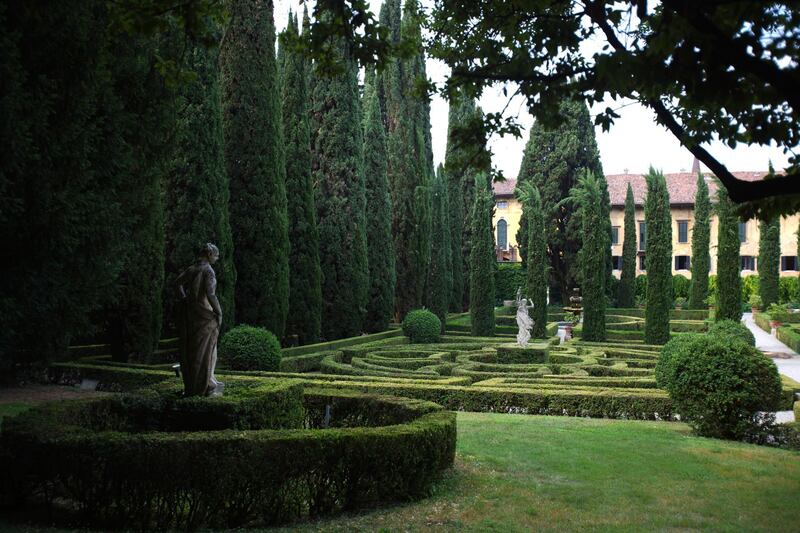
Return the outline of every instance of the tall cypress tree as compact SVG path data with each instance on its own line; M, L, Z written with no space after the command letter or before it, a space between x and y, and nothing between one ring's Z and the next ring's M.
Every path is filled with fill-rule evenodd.
M231 190L230 217L234 241L235 262L238 276L236 287L236 315L238 321L265 327L280 337L284 334L289 298L289 250L285 172L278 79L274 45L275 37L272 2L261 0L230 0L227 5L230 15L229 23L221 44L220 57L225 155Z
M665 179L662 173L651 168L646 176L647 186L647 196L645 204L645 217L647 228L646 257L647 283L647 302L645 316L645 343L650 344L664 344L670 339L669 315L672 304L672 277L671 272L672 250L672 232L669 196Z
M560 105L562 120L556 129L547 129L537 121L532 127L517 179L518 183L530 180L539 188L548 226L553 229L548 233L548 244L551 284L558 292L550 294L564 301L568 299L570 289L577 284L579 269L577 255L581 247L581 223L575 216L575 206L567 204L556 210L554 206L566 198L583 170L590 170L597 176L603 176L593 125L585 103L567 100ZM527 231L526 222L523 218L517 238L522 259L526 257L525 235ZM610 236L610 222L606 225ZM604 269L611 273L607 265ZM610 251L606 255L610 258Z
M624 237L622 253L622 268L617 298L617 305L621 308L629 308L635 306L635 269L637 241L635 217L635 201L632 189L628 182L624 212Z
M391 200L387 175L387 165L385 136L375 84L375 74L368 71L364 90L363 105L364 135L364 173L366 185L366 200L373 218L366 227L370 290L364 326L365 331L378 332L387 329L394 311L395 285L395 260L391 229Z
M579 255L582 283L583 313L582 339L588 341L602 341L606 340L605 320L607 272L605 250L610 249L610 238L604 220L606 211L603 205L603 179L596 176L590 171L586 171L578 180L578 184L570 191L570 199L578 206L582 227L583 246Z
M716 321L730 319L738 322L741 318L741 289L740 266L740 243L738 227L739 221L733 203L730 199L724 187L718 183L717 192L718 201L716 207L719 223L718 228L717 289L717 308L715 317Z
M170 310L177 276L196 259L201 245L210 242L216 244L220 251L219 261L214 265L217 281L216 293L223 311L223 330L231 327L235 321L234 292L236 279L233 244L229 216L229 183L224 160L219 84L217 64L218 50L198 45L187 52L188 65L197 75L197 79L182 86L178 106L179 112L175 137L175 152L166 185L166 280L164 294L168 304L164 307Z
M534 326L532 333L532 338L545 338L547 322L547 274L548 264L546 245L546 232L540 194L537 188L527 181L517 188L517 194L523 205L523 216L527 219L528 235L527 246L528 252L526 262L527 277L525 294L532 300Z
M448 133L445 163L443 170L448 189L449 207L449 218L451 242L451 250L450 254L451 262L450 269L452 273L452 288L449 309L454 312L460 312L464 309L463 304L464 282L464 263L462 253L462 237L465 213L460 179L462 174L454 168L455 164L453 160L457 147L456 141L453 137L453 131L457 124L457 103L450 101L448 120Z
M428 309L439 317L444 331L450 299L452 277L450 273L449 220L447 209L447 188L444 182L444 177L440 174L435 180L433 187L433 203L432 218L433 222L432 235L433 241L439 245L432 255L428 276L425 303Z
M472 213L472 244L470 254L470 305L471 333L476 336L493 336L495 328L494 305L495 296L494 281L494 271L496 264L492 226L492 212L494 201L489 189L487 177L479 175L475 180L475 198Z
M365 228L365 186L363 174L362 138L356 66L344 41L333 43L339 51L343 68L340 73L330 76L315 75L312 96L312 179L314 184L320 245L320 259L323 276L323 308L322 331L327 340L357 335L363 331L363 320L369 295L369 272Z
M694 223L692 233L691 279L689 305L690 309L707 309L707 304L709 281L710 259L710 213L711 207L708 189L705 178L698 172L697 188L694 211Z
M289 309L285 333L297 335L299 342L305 344L318 342L321 331L322 299L322 274L319 255L319 245L314 198L311 176L311 145L308 112L308 99L306 59L293 49L283 50L282 81L282 116L286 169L286 189L290 248L289 297ZM296 36L298 32L295 19L290 13L286 34L290 37Z
M775 216L770 220L766 221L762 220L759 225L760 233L758 262L759 282L759 292L764 310L774 303L778 303L779 299L780 237L780 216Z

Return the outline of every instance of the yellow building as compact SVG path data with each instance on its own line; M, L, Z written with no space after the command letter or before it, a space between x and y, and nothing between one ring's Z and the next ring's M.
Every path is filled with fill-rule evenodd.
M606 175L611 202L612 244L612 255L615 275L619 278L624 237L624 204L628 183L632 186L636 207L637 241L637 275L646 273L644 268L645 262L646 228L643 206L646 195L645 175L637 174ZM691 242L694 213L693 209L697 178L695 173L675 173L665 175L670 198L672 222L673 273L691 277ZM513 194L516 183L513 179L494 185L496 207L493 221L497 246L497 261L520 261L516 237L522 212L521 206ZM798 274L797 235L800 216L781 217L780 227L781 249L780 272L781 276ZM756 219L740 223L741 265L743 276L757 274L757 261L759 241L759 224ZM711 274L716 274L716 258L718 218L712 214L710 251L711 259ZM737 178L748 180L760 179L765 172L733 172ZM706 178L713 203L716 191L716 183L709 174Z

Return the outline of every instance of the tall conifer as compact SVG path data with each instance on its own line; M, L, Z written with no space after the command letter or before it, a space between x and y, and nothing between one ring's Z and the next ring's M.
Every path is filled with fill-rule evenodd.
M771 304L779 302L780 250L780 217L776 215L769 221L762 220L759 225L760 235L758 262L759 284L759 292L762 302L763 309L768 308Z
M523 215L527 220L528 233L526 267L527 274L525 296L531 299L534 306L532 313L534 324L532 338L546 338L547 314L547 275L548 263L546 245L546 229L544 223L544 214L542 210L541 199L538 189L528 181L517 188L517 193L523 205Z
M452 276L450 272L451 263L447 206L448 202L447 195L447 188L441 173L436 178L433 186L432 233L432 240L437 244L437 248L432 255L428 273L427 288L425 298L425 304L428 309L439 317L444 331L450 299L452 282Z
M575 216L575 206L567 204L561 210L553 207L566 198L583 170L589 170L602 179L603 173L591 119L586 105L582 102L567 100L560 105L562 121L556 129L547 129L537 121L532 127L517 179L518 183L530 180L539 188L549 228L553 228L548 234L548 243L551 283L557 291L552 297L567 300L570 291L577 283L579 271L577 256L582 244L580 222ZM523 218L517 238L522 258L526 257L525 235L527 231L526 222ZM605 225L610 235L610 221ZM604 268L610 273L609 264ZM610 259L610 250L605 255Z
M370 290L364 329L369 332L378 332L387 329L394 311L395 285L395 260L391 229L391 200L387 175L386 145L385 136L375 84L375 73L368 71L364 90L363 105L364 135L364 173L366 185L366 201L371 213L371 219L366 227Z
M230 19L220 49L221 82L223 90L223 121L226 163L231 187L230 218L234 241L235 260L238 276L236 288L237 321L267 328L279 337L283 336L288 309L289 287L289 249L285 173L278 80L275 53L275 34L272 2L261 0L232 0L227 3Z
M333 44L339 52L343 68L340 73L330 76L315 75L312 96L312 179L314 184L320 247L320 259L323 276L323 311L322 326L323 336L328 340L361 334L369 295L369 273L365 227L365 212L366 204L362 154L363 146L356 66L343 40Z
M717 321L729 319L738 322L741 318L741 293L740 260L739 218L736 214L734 206L723 185L718 184L717 191L718 201L716 207L719 223L718 227L717 266L717 308L715 316Z
M289 310L287 320L286 333L297 335L300 343L305 344L318 342L321 331L322 297L321 287L322 277L319 254L319 244L313 188L311 178L311 146L308 113L308 98L306 60L302 55L291 49L283 50L282 81L282 116L286 169L286 187L290 250L289 297ZM298 31L294 17L290 14L286 33L290 36L296 36Z
M622 255L622 265L620 281L618 288L617 303L618 307L623 308L629 308L635 306L635 278L637 238L636 232L635 211L635 201L632 189L629 182L627 188L624 212L624 231Z
M489 191L488 182L485 176L480 175L475 178L475 198L472 213L472 244L470 252L470 307L471 333L476 336L493 336L495 328L494 305L495 298L494 279L494 271L496 264L492 226L492 211L494 203L493 197Z
M707 309L710 263L710 214L711 208L708 189L705 178L698 172L697 189L695 198L694 219L692 235L691 279L689 305L690 309Z
M647 231L646 252L647 290L647 300L645 316L645 344L664 344L670 339L670 310L672 306L672 230L669 197L665 179L662 173L651 168L646 176L647 184L647 196L645 204L645 216Z
M178 275L196 259L201 246L208 242L216 244L220 251L220 257L214 268L217 279L216 293L223 311L223 329L227 330L235 322L234 293L236 279L233 244L229 216L229 184L224 158L217 60L219 50L198 45L189 50L187 57L188 65L197 75L197 79L184 85L178 103L179 114L175 137L175 155L167 178L166 195L166 280L164 294L168 304L165 308L170 309L175 289L174 282Z

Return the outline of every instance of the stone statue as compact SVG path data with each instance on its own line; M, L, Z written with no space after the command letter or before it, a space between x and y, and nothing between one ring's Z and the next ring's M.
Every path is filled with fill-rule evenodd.
M516 319L519 330L517 336L517 342L520 347L526 347L531 337L530 329L531 330L535 324L529 315L528 310L534 307L533 303L528 299L522 297L521 287L518 287L516 295L516 302L517 308Z
M177 289L180 301L177 307L178 312L180 367L183 379L185 396L203 396L220 394L224 385L216 380L214 373L217 360L217 342L222 321L222 311L215 293L216 287L216 277L212 265L219 259L219 250L215 245L208 243L201 248L197 262L185 270L177 279Z

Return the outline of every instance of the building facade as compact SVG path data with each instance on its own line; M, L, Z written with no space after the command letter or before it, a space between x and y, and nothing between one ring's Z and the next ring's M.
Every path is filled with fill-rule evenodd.
M644 202L646 195L646 184L644 174L616 174L606 176L611 204L612 244L612 254L615 276L620 277L622 249L624 238L624 206L628 183L633 190L636 208L637 254L636 275L645 274L646 238L646 227L644 213ZM665 174L670 199L672 222L673 275L680 274L690 278L692 229L694 224L694 201L697 185L695 173L684 173ZM514 196L515 180L508 180L494 185L496 204L493 218L498 261L520 261L516 239L516 234L522 214L521 204ZM788 217L782 217L780 223L781 256L780 265L780 276L798 275L797 233L800 217L796 214ZM741 221L739 230L741 245L740 251L742 276L758 274L759 220ZM716 255L718 220L712 213L710 246L711 264L710 274L716 274L717 266ZM750 181L762 178L765 172L733 172L737 178ZM709 173L705 177L713 204L717 187L716 182Z

